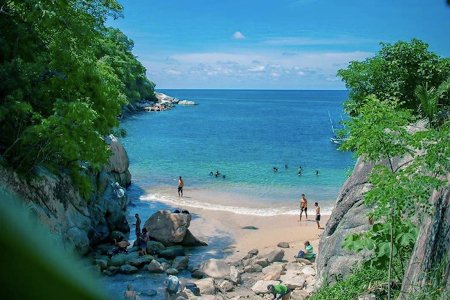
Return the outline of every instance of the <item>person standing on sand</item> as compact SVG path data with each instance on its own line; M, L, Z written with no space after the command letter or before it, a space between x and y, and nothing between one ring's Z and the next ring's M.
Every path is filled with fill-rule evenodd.
M320 208L318 204L318 202L315 202L316 217L315 218L318 228L318 229L322 229L320 225L320 216L321 218L320 212Z
M178 185L178 196L181 197L183 196L183 192L184 182L181 176L179 176Z
M305 212L306 220L307 218L307 200L305 196L305 194L302 194L300 201L300 219L299 221L303 220L302 219L302 213Z
M135 215L136 221L135 225L136 239L139 240L139 238L141 230L141 221L139 216L140 215L136 213Z

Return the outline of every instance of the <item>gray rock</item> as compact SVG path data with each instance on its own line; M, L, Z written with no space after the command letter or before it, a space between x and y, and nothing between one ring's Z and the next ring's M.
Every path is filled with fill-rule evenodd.
M311 266L307 265L302 268L302 273L306 275L308 275L315 276L316 274L316 270Z
M291 289L302 288L305 284L305 275L302 274L295 271L288 271L288 272L280 277L280 281Z
M280 263L276 263L268 266L264 268L263 268L262 272L263 274L267 274L272 272L274 271L279 272L281 273L284 269L284 265Z
M331 283L335 277L340 275L345 276L351 273L352 268L355 264L364 260L368 253L363 252L357 253L346 250L341 246L346 236L353 233L360 233L366 231L369 227L367 215L371 208L364 204L364 195L370 188L368 181L368 176L372 170L373 164L363 162L360 158L354 168L353 173L344 184L337 198L336 204L321 236L319 245L320 251L316 259L318 275L316 286L319 287L327 281Z
M253 265L249 265L244 268L244 272L249 273L253 273L262 272L263 267L257 264L251 264Z
M181 257L183 256L180 256L175 258L172 264L172 267L180 271L188 268L189 261L189 257L187 256Z
M249 251L248 254L254 256L258 255L259 251L258 249L253 249Z
M165 272L166 274L171 275L177 275L179 273L177 269L173 268L168 268Z
M257 294L264 294L268 293L267 286L270 285L275 285L281 283L278 281L267 281L259 280L253 285L251 289Z
M187 229L186 233L181 243L181 245L189 247L205 246L209 245L206 242L202 241L197 238L191 233L189 229Z
M208 276L214 278L225 278L230 275L230 266L227 264L222 260L212 259L210 259L202 263L199 269Z
M202 271L198 269L196 269L191 272L191 276L192 278L201 279L207 276L206 275L203 271Z
M124 148L117 138L112 135L110 135L105 138L105 142L108 144L112 154L108 161L107 168L106 168L108 172L114 172L119 174L128 172L129 162L128 156ZM123 186L128 186L130 182L121 182L120 185Z
M172 247L168 247L161 251L160 250L159 256L163 258L170 259L174 259L179 256L185 256L185 251L183 247L181 246L170 246Z
M309 295L309 293L303 290L295 290L291 292L291 299L294 300L302 300L306 299Z
M288 248L290 247L289 243L285 242L279 242L277 246L281 248Z
M238 269L234 266L230 266L230 273L229 278L234 284L238 284L241 283L242 279L241 280L241 275Z
M284 250L280 249L276 249L266 255L266 257L269 263L277 262L281 262L284 256Z
M147 253L152 254L159 254L163 249L164 251L165 247L161 242L155 241L148 241L147 244Z
M157 291L153 289L149 289L141 291L141 293L143 296L152 297L156 296L157 295Z
M190 214L178 213L173 213L167 210L161 210L152 215L150 218L146 220L144 226L148 231L150 236L154 239L162 243L167 246L173 245L182 242L185 236L189 226L192 218Z
M127 254L120 253L111 257L110 264L113 266L120 266L125 264L128 260Z
M161 266L163 270L163 271L167 271L171 266L169 263L163 262L162 264L161 262Z
M296 258L296 261L299 263L301 263L305 265L312 265L312 262L306 259L300 258Z
M76 252L81 254L82 255L89 253L90 241L85 231L84 231L77 227L72 227L66 232L65 237L66 244L70 244Z
M205 278L203 279L197 280L195 283L199 289L201 295L211 295L215 294L215 283L213 278Z
M233 283L227 280L223 280L223 281L219 283L218 288L221 292L225 293L230 291L233 290L234 286Z
M108 269L106 270L112 274L117 274L119 272L120 268L115 266L110 266L107 268Z
M264 268L265 266L266 268L269 264L269 263L267 258L257 258L254 260L254 264L257 264Z
M139 268L143 267L145 265L150 263L154 258L154 257L150 255L145 255L147 256L143 256L131 259L128 262L129 265Z
M123 274L133 274L138 272L139 271L138 268L135 267L127 264L120 266L120 270L119 272Z
M161 265L158 261L154 260L153 260L148 264L147 268L150 273L160 273L164 272L164 271Z

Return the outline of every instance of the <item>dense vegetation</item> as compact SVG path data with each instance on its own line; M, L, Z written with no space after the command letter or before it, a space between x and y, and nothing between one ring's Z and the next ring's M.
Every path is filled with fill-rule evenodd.
M376 164L368 179L373 188L364 195L365 204L372 208L369 217L372 225L367 232L354 234L347 237L343 246L347 249L355 251L368 251L372 254L353 275L331 287L325 287L315 299L349 299L345 291L350 289L354 298L357 292L362 294L370 281L364 281L365 273L383 269L384 279L384 293L388 299L394 298L401 286L405 270L416 242L419 224L427 214L433 214L435 208L429 201L432 192L448 187L449 183L446 177L450 170L450 144L447 139L450 135L449 107L450 103L450 60L429 52L426 44L416 39L409 42L399 42L391 45L385 43L377 55L363 62L352 62L347 70L340 70L338 74L343 78L351 92L346 104L347 112L353 117L346 123L349 134L341 149L353 151L365 160ZM440 299L446 291L436 285L431 299ZM397 157L403 157L407 162L396 166ZM424 282L436 282L435 278L430 274ZM356 285L352 284L359 276L360 280Z
M121 107L127 103L142 99L154 98L154 84L146 78L145 69L132 54L133 42L117 29L106 28L105 19L119 17L122 7L114 0L70 0L66 1L34 0L2 0L0 7L0 106L0 162L24 174L30 174L35 166L42 165L52 169L63 170L70 173L79 186L86 186L82 170L87 166L97 169L106 162L109 154L103 139L118 123L117 117L121 112Z

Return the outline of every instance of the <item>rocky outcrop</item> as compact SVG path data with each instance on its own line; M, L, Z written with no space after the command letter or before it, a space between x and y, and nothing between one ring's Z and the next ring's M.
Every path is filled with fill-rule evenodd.
M155 213L145 222L144 226L147 230L151 238L162 243L166 246L174 245L195 246L204 246L208 244L197 239L196 239L188 229L192 216L187 212L174 213L167 210L162 210Z
M317 270L318 274L317 283L317 288L326 282L331 283L335 281L336 277L345 276L351 273L351 268L357 263L364 261L369 254L366 252L357 253L345 250L342 246L345 237L353 233L358 233L366 231L369 227L369 223L368 214L371 209L364 204L364 195L370 188L368 181L369 176L375 164L363 161L360 157L356 164L353 173L346 181L341 189L337 199L336 204L328 221L320 240L319 247L320 251L317 257ZM410 156L409 158L397 159L393 159L393 167L398 168L407 165L411 160ZM387 161L378 163L387 165Z
M0 169L0 184L15 192L28 202L42 223L55 233L61 237L67 249L72 249L81 254L85 254L90 250L90 246L97 243L108 239L110 234L114 231L129 232L129 228L126 218L126 208L128 204L128 199L124 188L130 181L130 176L128 170L128 158L124 148L115 137L111 136L106 139L112 151L111 159L101 172L91 175L94 191L88 200L82 197L67 174L54 174L43 168L36 168L35 175L32 179L26 179L9 170Z
M428 276L433 273L440 277L443 286L450 286L450 196L450 190L448 186L442 190L434 192L430 200L434 205L434 214L425 217L421 224L417 241L408 266L404 276L401 292L399 299L411 299L411 293L415 293L427 284L430 279ZM439 276L437 270L439 270Z

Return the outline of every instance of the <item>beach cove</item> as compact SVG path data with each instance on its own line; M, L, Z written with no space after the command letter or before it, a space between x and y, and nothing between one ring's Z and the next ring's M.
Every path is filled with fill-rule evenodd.
M325 226L341 184L345 181L347 169L355 163L349 153L339 152L329 139L331 133L328 112L337 120L342 117L341 104L346 95L345 91L173 91L163 92L184 99L194 100L199 106L177 106L171 111L141 113L132 115L122 121L122 127L127 130L127 136L121 140L128 152L133 181L127 193L130 201L128 224L134 224L134 214L138 212L144 221L158 210L187 209L192 215L190 230L197 238L207 242L208 246L188 250L190 269L209 259L222 259L232 264L248 255L249 251L257 249L262 256L278 249L279 242L286 242L290 247L283 249L285 261L291 261L300 250L304 250L304 241L310 241L317 253L319 236L323 231L317 228L315 221L314 202L318 201L322 209L321 225ZM112 295L120 295L130 282L138 290L144 290L151 281L154 287L162 288L163 275L119 275L106 278L106 284ZM299 198L301 193L306 193L309 203L309 219L299 222ZM186 184L183 197L179 199L176 190L178 176L183 176ZM189 272L180 272L179 278L191 278ZM208 173L217 171L226 177L215 177ZM136 234L131 226L130 239L132 243ZM305 116L300 123L296 122L299 114ZM273 171L272 166L278 167L278 172ZM302 175L297 173L301 165Z

